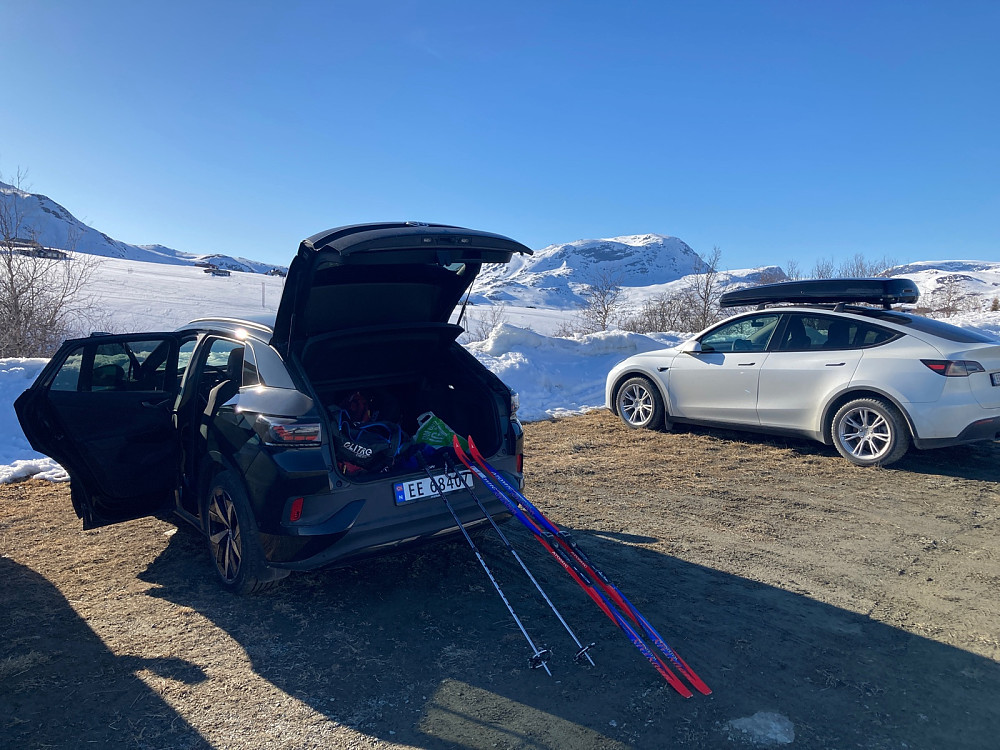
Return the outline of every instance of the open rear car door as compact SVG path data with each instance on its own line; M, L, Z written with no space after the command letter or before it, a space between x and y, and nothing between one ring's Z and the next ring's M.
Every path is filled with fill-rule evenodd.
M87 529L171 510L179 473L179 443L174 425L173 408L186 362L179 362L178 352L184 339L193 340L191 332L103 335L66 341L32 385L14 404L21 427L33 448L59 462L70 474L73 506Z

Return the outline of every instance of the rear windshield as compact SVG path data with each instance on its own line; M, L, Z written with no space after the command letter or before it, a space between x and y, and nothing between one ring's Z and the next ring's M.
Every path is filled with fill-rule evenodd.
M863 312L867 316L877 318L958 343L998 343L997 339L979 331L959 327L937 320L915 315L907 315L892 311L876 310Z

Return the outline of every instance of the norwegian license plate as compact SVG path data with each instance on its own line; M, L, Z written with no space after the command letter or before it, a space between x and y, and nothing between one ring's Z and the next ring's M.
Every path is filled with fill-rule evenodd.
M396 505L424 500L438 496L431 482L430 476L419 479L394 484ZM434 479L439 489L445 493L453 492L472 485L471 472L467 471L436 475Z
M1000 371L991 373L990 378L991 376L991 382L993 386L1000 386Z

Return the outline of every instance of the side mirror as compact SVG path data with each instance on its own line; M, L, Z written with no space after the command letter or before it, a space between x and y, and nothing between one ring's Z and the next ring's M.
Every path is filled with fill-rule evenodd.
M701 342L692 339L684 342L680 347L681 352L689 354L699 354L702 350Z

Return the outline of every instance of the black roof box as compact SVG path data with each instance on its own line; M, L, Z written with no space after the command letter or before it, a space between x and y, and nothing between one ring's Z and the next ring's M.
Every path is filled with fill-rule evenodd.
M793 281L745 288L723 294L720 300L720 307L752 306L782 303L857 303L880 304L886 307L895 304L916 302L920 292L912 280L897 278L848 278Z

